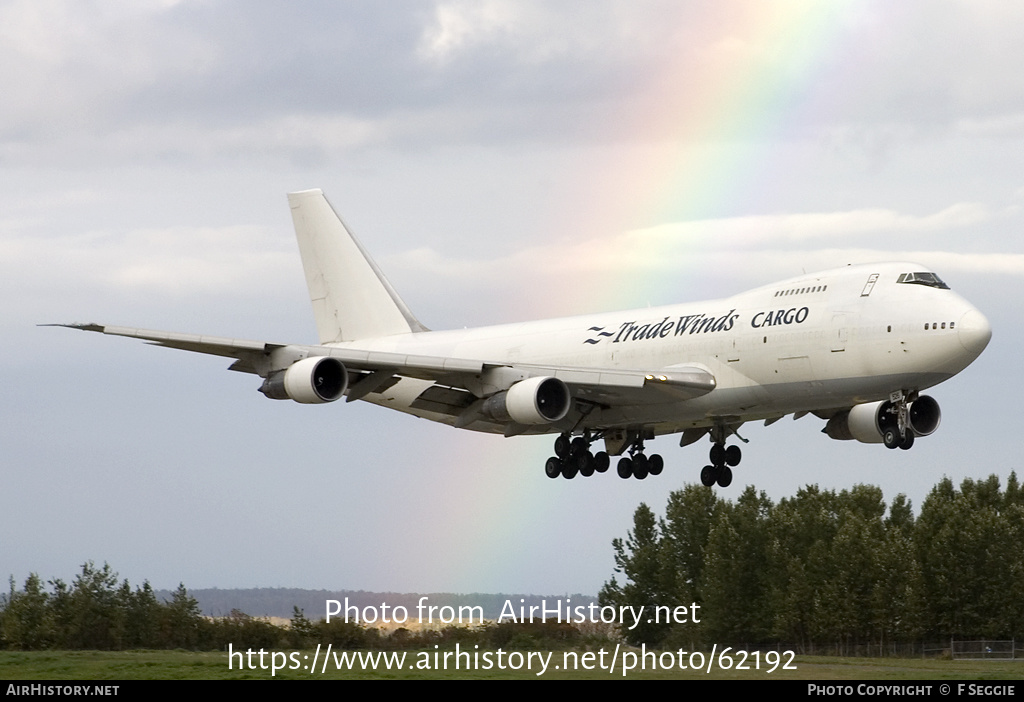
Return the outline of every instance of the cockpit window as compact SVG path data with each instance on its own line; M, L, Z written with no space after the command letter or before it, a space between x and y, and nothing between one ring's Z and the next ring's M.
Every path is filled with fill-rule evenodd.
M918 284L941 289L950 289L936 274L929 272L914 272L901 274L896 283Z

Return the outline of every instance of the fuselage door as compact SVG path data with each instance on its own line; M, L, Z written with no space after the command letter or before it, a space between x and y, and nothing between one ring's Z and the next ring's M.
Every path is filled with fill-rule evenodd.
M846 314L842 313L835 313L832 319L832 333L831 352L842 352L846 350L846 344L848 336L848 330L846 320Z
M876 282L879 277L879 274L871 274L868 279L861 293L861 297L866 297L870 295Z

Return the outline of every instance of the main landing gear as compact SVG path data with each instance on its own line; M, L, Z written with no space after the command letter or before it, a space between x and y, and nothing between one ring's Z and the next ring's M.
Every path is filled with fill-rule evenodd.
M658 476L664 469L664 459L658 454L653 454L649 457L644 454L643 439L639 439L628 448L629 456L621 458L617 465L617 472L620 478L626 479L633 477L639 480L643 480L649 475Z
M592 453L589 446L597 439L588 433L572 439L568 433L562 434L555 440L554 449L556 455L546 460L545 473L549 478L563 477L571 480L578 474L588 478L595 473L605 473L610 465L610 456L604 451ZM633 477L643 480L649 475L658 475L664 470L664 460L659 454L645 455L642 439L636 439L628 448L628 456L621 458L617 465L617 472L620 477L626 479Z
M587 477L607 471L610 466L610 455L604 451L591 453L591 443L602 437L593 435L589 432L574 438L567 432L558 436L554 443L555 456L548 458L545 465L545 474L552 479L560 477L572 479L578 474ZM701 470L701 481L704 486L710 487L716 484L723 488L729 487L733 479L732 468L740 464L742 453L739 445L725 446L727 436L735 432L723 427L717 427L711 430L712 446L710 453L710 463ZM645 454L643 438L633 438L626 449L627 455L619 459L616 471L620 478L644 480L648 475L656 476L662 473L665 462L660 454Z
M711 432L714 443L710 451L710 457L711 465L707 465L702 469L700 478L703 485L709 488L717 483L723 489L731 484L733 477L731 468L736 466L740 463L742 456L741 448L736 445L725 447L726 432L724 428L717 427Z
M607 453L603 451L593 454L589 448L594 440L588 432L583 436L570 439L569 433L561 434L555 441L554 448L556 455L547 460L545 466L545 474L550 478L554 479L560 476L572 480L578 473L584 477L589 477L596 473L603 473L607 471L610 465L610 459Z

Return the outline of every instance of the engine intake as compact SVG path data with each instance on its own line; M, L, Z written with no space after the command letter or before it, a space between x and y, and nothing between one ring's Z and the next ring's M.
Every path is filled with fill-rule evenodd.
M501 422L513 421L525 425L549 424L560 420L566 416L570 407L571 397L568 387L558 378L548 376L529 378L515 383L507 390L496 393L485 400L482 410L491 419Z
M284 370L272 372L265 380L259 391L270 399L290 399L303 404L319 404L336 401L347 391L348 379L347 370L341 362L333 357L308 357L296 362Z

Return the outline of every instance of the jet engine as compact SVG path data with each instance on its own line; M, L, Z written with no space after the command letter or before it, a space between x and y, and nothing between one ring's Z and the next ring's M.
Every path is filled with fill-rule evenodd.
M509 389L496 393L485 400L482 409L483 413L492 419L501 422L511 421L525 425L549 424L560 420L566 416L570 407L571 395L565 383L557 378L548 376L529 378L515 383Z
M847 412L836 415L829 420L824 431L830 438L842 440L855 439L864 443L882 443L885 430L894 429L898 426L896 405L888 401L879 402L856 405ZM939 425L941 417L940 405L932 397L923 395L908 405L909 424L915 436L927 436L933 433Z
M259 391L270 399L290 399L303 404L318 404L332 402L341 397L347 389L348 377L345 366L334 357L308 357L296 362L284 370L276 371L268 375Z

